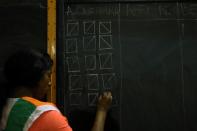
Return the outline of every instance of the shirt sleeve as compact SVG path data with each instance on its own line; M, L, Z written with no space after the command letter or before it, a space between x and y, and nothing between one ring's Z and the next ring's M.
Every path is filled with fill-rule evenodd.
M44 113L33 123L34 124L30 127L29 131L72 131L72 128L69 126L67 118L63 116L63 115L56 111L48 111Z

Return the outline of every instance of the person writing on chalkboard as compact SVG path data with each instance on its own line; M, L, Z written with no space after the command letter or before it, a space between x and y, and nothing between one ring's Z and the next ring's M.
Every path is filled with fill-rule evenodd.
M42 54L33 50L29 49L18 51L11 56L9 58L5 64L4 68L5 80L4 84L1 85L0 98L0 119L1 117L0 126L0 131L72 131L72 128L70 127L66 117L63 116L54 104L40 101L38 100L43 98L47 92L51 85L51 71L52 61L48 54ZM112 101L112 96L110 92L104 92L99 98L98 102L97 111L94 123L91 131L103 131L106 115Z

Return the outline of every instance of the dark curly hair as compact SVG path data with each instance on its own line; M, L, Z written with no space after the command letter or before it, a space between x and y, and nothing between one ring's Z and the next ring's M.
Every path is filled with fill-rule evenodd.
M53 62L52 61L50 57L47 53L43 54L36 51L32 49L23 49L17 51L9 57L4 66L4 72L5 82L2 82L0 88L1 88L0 97L0 113L3 113L2 112L3 106L5 105L8 98L9 97L11 96L14 90L21 86L24 86L28 88L34 88L38 83L41 79L46 71L50 70Z

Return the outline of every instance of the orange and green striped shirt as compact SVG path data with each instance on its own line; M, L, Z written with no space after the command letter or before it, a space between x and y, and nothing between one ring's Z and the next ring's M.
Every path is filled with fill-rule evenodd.
M73 131L70 127L66 118L62 116L62 115L58 109L52 103L42 102L30 97L24 97L20 98L9 98L7 106L4 108L2 116L1 124L1 128L5 131L39 131L43 130L52 131Z

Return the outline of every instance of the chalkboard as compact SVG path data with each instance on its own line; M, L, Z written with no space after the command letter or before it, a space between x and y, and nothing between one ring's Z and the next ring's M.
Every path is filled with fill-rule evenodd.
M2 79L2 71L3 65L8 56L18 49L20 49L26 47L33 48L40 51L47 51L47 10L46 1L34 0L35 1L21 0L8 0L10 1L5 0L1 0L0 5L0 17L1 15L0 24L0 38L1 42L0 47L0 76Z
M76 115L72 115L72 112L83 112L83 110L91 112L95 112L96 99L100 92L107 90L112 91L114 100L108 116L119 125L114 126L117 130L124 131L192 131L197 130L196 122L197 116L197 99L196 95L197 61L197 41L196 37L197 31L197 3L165 2L154 2L150 3L138 2L134 3L84 4L74 4L63 3L64 7L59 10L63 16L59 18L60 29L59 32L60 40L58 48L60 52L59 57L59 62L64 71L58 73L58 77L63 77L58 82L62 86L58 90L62 96L58 98L59 103L63 104L62 108L71 120L73 126L77 125L76 119L84 119L84 125L87 124L84 116Z

